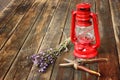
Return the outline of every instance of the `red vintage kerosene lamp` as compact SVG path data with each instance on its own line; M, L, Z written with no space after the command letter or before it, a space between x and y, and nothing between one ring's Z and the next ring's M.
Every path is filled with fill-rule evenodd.
M100 45L100 40L98 28L98 24L97 15L94 13L90 11L90 9L91 5L87 3L83 3L79 4L75 7L77 8L76 11L73 11L72 14L71 34L71 40L74 44L74 55L75 57L84 59L93 58L97 55L97 49Z

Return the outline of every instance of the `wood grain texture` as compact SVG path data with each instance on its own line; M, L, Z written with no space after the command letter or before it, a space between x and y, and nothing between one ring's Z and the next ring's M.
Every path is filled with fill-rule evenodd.
M58 64L66 62L64 60L64 58L74 59L72 52L74 50L72 49L68 52L66 53L62 52L64 53L60 56L59 57L56 61L55 65L54 66L53 73L52 71L51 79L49 80L73 80L74 78L74 69L71 67L72 68L68 67L70 68L62 67L58 66L60 65ZM67 19L65 25L65 27L61 30L63 31L62 35L62 39L61 42L65 40L66 38L70 37L69 33L70 35L70 28L71 16L71 12L74 8L75 11L76 4L77 4L79 0L71 0L68 13L67 15Z
M26 38L32 27L32 23L33 24L35 20L33 14L30 14L31 11L32 13L32 9L30 9L27 14L26 14L21 22L21 24L19 24L19 25L16 30L15 30L13 34L7 42L0 52L0 66L1 64L0 68L0 72L3 72L1 73L0 74L0 79L3 79L5 75L9 69L15 58L16 57L19 50L23 44L25 39L26 39Z
M29 1L25 0L27 1L23 1L25 2L23 3L19 6L19 9L18 7L14 15L10 20L10 21L7 22L7 24L5 24L1 27L0 32L0 49L1 49L9 38L12 34L18 25L21 20L24 16L25 14L28 10L32 4L33 2L33 0Z
M29 73L31 67L31 63L29 57L32 53L32 52L35 50L31 49L35 44L31 44L30 40L31 41L34 43L32 39L28 40L27 38L28 41L24 43L27 45L23 45L23 46L19 52L18 55L15 60L13 64L8 72L8 73L5 78L5 80L14 80L12 79L20 80L26 80ZM36 20L40 14L40 12L41 14L43 9L44 3L43 2L39 3L41 2L35 2L32 7L31 9L30 7L30 12L27 13L31 14L32 12L32 16L34 16L33 18L36 22ZM31 26L33 26L33 29L35 29L37 28L34 28L33 24L34 24L34 22ZM36 38L35 39L33 38L35 42ZM32 36L35 34L31 35ZM33 32L32 30L31 32ZM27 43L29 44L26 44ZM12 73L13 72L15 73ZM19 79L18 78L19 76Z
M13 17L15 13L17 8L24 3L25 0L18 0L20 1L16 0L12 0L9 4L3 11L3 12L0 13L0 28L7 22L12 18L12 15Z
M119 80L119 71L120 73L118 62L118 56L116 46L114 34L112 21L111 16L110 8L109 5L109 1L107 0L100 0L102 1L97 0L96 4L97 6L97 11L99 19L100 26L101 42L101 46L99 50L99 57L104 57L108 58L109 61L105 63L99 63L99 72L102 74L100 78L99 76L99 80Z
M9 6L10 0L0 0L0 13L8 4Z
M120 80L120 44L119 42L120 38L119 34L120 30L120 7L120 1L118 0L113 0L115 1L109 0L11 0L12 5L10 5L3 16L4 17L0 17L0 80ZM84 71L76 70L72 67L60 67L59 64L61 63L65 63L64 58L67 58L73 60L76 58L73 55L73 45L71 45L70 49L68 52L64 53L58 57L56 61L53 65L49 67L46 73L42 73L38 72L39 68L34 65L30 59L31 54L36 54L43 50L50 48L54 48L67 38L70 37L71 21L71 11L76 9L76 4L83 2L86 2L92 4L91 9L91 11L96 13L98 14L99 24L99 28L101 40L101 45L99 49L98 50L99 53L97 57L103 58L107 58L110 60L107 62L103 63L85 64L84 66L93 70L97 71L101 73L100 77L95 76L85 72ZM4 1L3 1L5 7L8 3Z
M119 60L119 68L120 66L120 1L119 0L115 0L114 2L111 0L109 0L110 4L111 15L112 17L113 27L115 35L116 43L118 52Z
M57 0L55 1L51 0L53 1L49 1L47 2L44 0L43 1L39 2L43 4L44 3L46 4L44 5L40 5L39 3L38 8L36 5L36 10L34 11L39 11L37 10L41 11L37 13L40 13L37 19L35 25L34 23L34 27L30 33L25 43L21 49L18 56L17 56L15 61L12 66L12 67L9 72L5 79L7 80L9 80L7 79L11 80L13 79L9 77L14 76L15 76L14 79L16 78L16 80L19 76L19 79L17 80L24 80L24 79L26 80L30 71L30 70L32 66L30 59L29 59L31 55L37 53L39 47L42 41L42 39L43 39L48 26L47 25L49 24L55 10L56 5L57 7L58 2ZM20 70L15 73L17 74L11 74L11 72L15 72L16 70ZM45 7L43 8L45 9L41 10L43 6ZM28 58L28 59L25 58L29 57ZM23 65L22 66L22 67L19 66Z
M0 0L0 18L3 17L5 12L10 10L10 8L13 4L15 1L16 0L4 0L6 1Z
M56 9L55 13L52 19L46 34L44 38L41 46L40 49L41 50L47 49L51 47L55 47L59 44L62 33L61 30L64 26L64 25L66 18L68 10L69 4L70 1L68 0L67 1L61 0L57 8ZM42 74L36 71L35 73L35 71L36 67L35 69L34 65L29 76L28 80L32 80L30 79L35 80L39 80L40 79L45 80L49 80L52 72L52 67L50 67L47 71L47 73Z

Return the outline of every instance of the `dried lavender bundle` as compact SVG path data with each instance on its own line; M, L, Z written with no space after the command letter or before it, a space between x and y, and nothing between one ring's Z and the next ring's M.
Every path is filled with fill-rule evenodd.
M45 72L50 65L55 62L55 61L60 54L64 51L68 51L68 46L70 43L70 38L67 39L58 46L57 48L53 49L51 48L44 51L41 51L37 54L32 55L31 58L32 62L36 65L38 66L39 70L39 72Z

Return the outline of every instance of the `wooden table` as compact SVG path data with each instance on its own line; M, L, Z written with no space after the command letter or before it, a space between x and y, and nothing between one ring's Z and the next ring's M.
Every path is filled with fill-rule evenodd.
M0 80L120 80L120 43L120 10L120 0L66 0L13 0L12 5L6 6L8 7L2 14L0 18ZM98 71L102 74L101 78L94 75L89 74L79 70L75 70L71 67L67 68L59 67L59 64L64 62L63 58L67 58L72 59L74 58L72 53L73 49L71 47L70 51L59 56L54 65L51 66L46 73L39 73L29 58L32 54L36 54L41 50L47 49L51 47L55 47L68 37L70 36L71 12L71 11L76 9L75 8L76 4L80 3L81 2L87 2L92 4L92 6L91 11L95 12L98 14L99 22L99 28L101 39L101 45L98 51L99 51L99 55L96 57L104 58L108 58L109 60L108 62L102 63L97 63L85 65L87 67L94 70Z

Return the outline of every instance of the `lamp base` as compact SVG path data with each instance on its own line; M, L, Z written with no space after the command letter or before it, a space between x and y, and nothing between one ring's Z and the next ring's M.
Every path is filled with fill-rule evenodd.
M92 58L96 57L96 56L98 53L96 49L92 48L91 49L87 49L79 50L74 49L74 53L73 51L75 57L80 58L87 59L88 58Z

